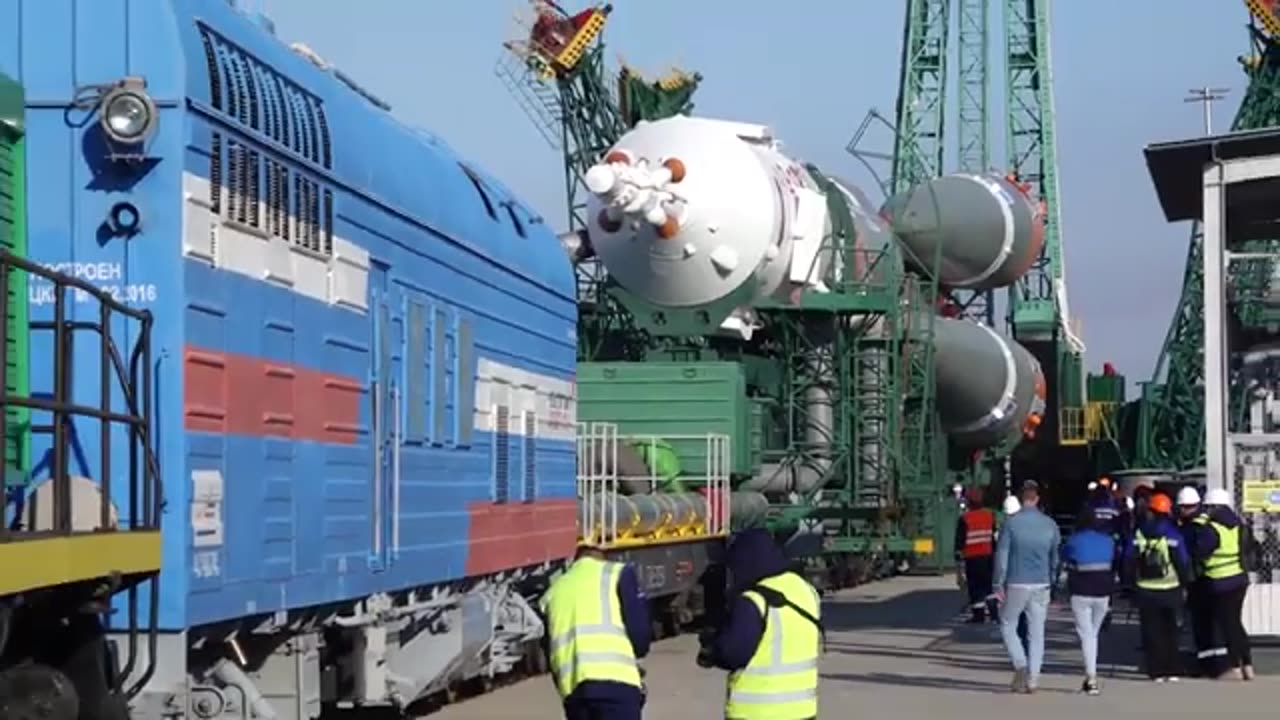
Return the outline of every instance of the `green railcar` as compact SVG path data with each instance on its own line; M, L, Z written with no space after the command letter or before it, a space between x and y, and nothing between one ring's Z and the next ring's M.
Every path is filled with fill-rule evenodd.
M25 198L24 94L21 85L0 73L0 248L19 257L26 257ZM5 294L5 388L6 395L24 397L28 395L27 277L24 272L15 270L8 273ZM25 484L30 467L29 424L30 411L24 407L5 404L4 465L6 490Z

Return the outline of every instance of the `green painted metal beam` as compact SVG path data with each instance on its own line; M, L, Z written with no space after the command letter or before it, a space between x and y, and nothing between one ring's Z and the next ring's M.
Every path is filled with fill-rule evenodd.
M991 169L990 126L989 104L990 90L990 0L959 0L957 6L958 45L957 62L959 78L957 108L957 171L983 174ZM987 291L953 291L953 297L965 316L995 327L995 292Z
M896 119L896 133L891 184L893 192L901 192L918 183L941 174L944 162L944 142L950 0L907 0Z
M1060 320L1055 295L1055 283L1062 278L1062 255L1055 130L1050 63L1050 40L1048 0L1005 0L1005 68L1006 150L1009 170L1022 182L1029 184L1046 208L1044 249L1026 276L1015 285L1010 294L1010 318L1016 338L1043 342L1055 340Z
M932 538L935 550L924 562L940 569L950 560L937 550L951 537L940 495L945 476L946 441L938 426L934 381L934 304L941 291L936 282L940 251L925 276L905 275L900 296L903 310L890 317L889 333L902 340L901 396L903 400L895 466L898 481L897 500L904 513L900 532L909 536ZM907 0L895 125L895 142L890 185L893 192L902 192L919 183L942 174L945 161L946 108L951 10L951 0Z
M24 258L27 251L25 160L25 98L22 85L0 72L0 249ZM26 397L29 393L29 356L27 314L28 295L26 273L12 270L2 291L7 294L6 303L5 394ZM4 474L3 487L25 482L30 466L30 410L18 407L5 407Z

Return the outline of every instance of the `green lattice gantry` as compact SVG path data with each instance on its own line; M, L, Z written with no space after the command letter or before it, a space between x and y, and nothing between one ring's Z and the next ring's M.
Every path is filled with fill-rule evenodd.
M1134 465L1182 470L1199 467L1204 464L1203 351L1204 332L1202 311L1203 293L1201 230L1196 223L1189 241L1181 293L1151 380L1145 384L1138 408L1137 442L1131 450ZM1251 51L1239 59L1248 79L1248 87L1232 123L1232 130L1252 130L1280 126L1280 51L1274 39L1257 27L1250 27ZM1269 262L1252 261L1232 264L1229 285L1234 289L1232 311L1243 330L1273 327L1278 319L1257 299L1273 274ZM1277 241L1260 241L1245 246L1244 251L1274 250ZM1232 397L1233 415L1238 415L1242 406L1238 397ZM1233 389L1243 386L1233 382Z

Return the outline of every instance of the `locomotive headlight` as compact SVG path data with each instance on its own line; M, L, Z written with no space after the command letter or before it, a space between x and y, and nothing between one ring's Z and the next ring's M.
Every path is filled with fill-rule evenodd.
M139 78L127 78L104 94L101 101L101 128L112 141L122 144L137 144L146 140L155 130L158 118L157 108L154 102L145 91L145 82Z

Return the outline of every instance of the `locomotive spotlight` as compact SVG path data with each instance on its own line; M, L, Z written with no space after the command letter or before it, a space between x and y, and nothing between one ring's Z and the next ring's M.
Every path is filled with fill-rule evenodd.
M127 145L137 145L148 139L154 132L158 123L158 114L156 104L145 91L146 81L137 77L129 77L122 80L103 95L101 101L100 122L105 135L115 143Z

